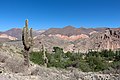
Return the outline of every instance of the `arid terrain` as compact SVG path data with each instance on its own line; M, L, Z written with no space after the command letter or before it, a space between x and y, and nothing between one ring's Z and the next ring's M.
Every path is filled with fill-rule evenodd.
M0 80L118 80L120 79L120 75L118 74L108 74L104 73L104 74L101 72L83 72L77 69L71 67L66 70L64 69L57 69L53 67L49 68L43 67L45 66L40 66L31 62L29 63L31 64L29 68L26 68L23 64L24 59L22 54L21 51L23 49L21 46L21 48L18 46L22 44L19 44L19 40L17 43L17 41L15 42L7 42L2 45L1 44L0 53ZM14 46L17 44L18 47Z
M23 54L22 56L23 45L21 39L22 29L15 28L4 32L0 32L0 76L0 80L120 80L120 74L104 74L101 72L83 72L77 69L71 67L66 70L62 69L51 68L47 68L43 66L40 66L31 62L29 63L31 64L29 68L27 69L23 64ZM41 45L43 44L49 53L53 51L53 47L59 47L63 48L64 52L70 51L73 52L77 52L86 53L90 50L99 51L106 49L116 50L120 49L120 28L75 28L71 26L66 26L68 27L60 28L52 28L44 31L44 30L33 31L34 37L34 42L33 51L37 51L36 52L41 50Z

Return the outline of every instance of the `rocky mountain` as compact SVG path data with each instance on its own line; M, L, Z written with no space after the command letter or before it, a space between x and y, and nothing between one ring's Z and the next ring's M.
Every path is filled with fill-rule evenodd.
M2 33L5 34L6 34L10 36L15 37L18 39L21 39L21 35L22 29L18 28L13 28L9 30L8 30Z
M63 28L51 28L42 33L43 34L47 36L56 36L66 40L71 40L71 41L79 39L83 38L81 39L85 38L88 38L91 33L94 32L104 32L106 28L86 28L80 27L82 28L76 28L72 26L67 26Z
M83 39L79 40L81 39L75 41L74 46L75 44L75 49L78 49L74 51L79 51L86 52L90 50L100 51L105 49L109 50L109 49L113 50L117 50L120 49L120 30L109 29L109 28L104 31L106 32L98 32L100 33L97 32L90 35L89 38Z
M69 36L76 35L84 34L89 35L90 32L94 31L101 32L105 31L106 28L86 28L80 27L82 28L76 28L72 26L67 26L63 28L51 28L47 30L43 33L41 34L47 35L51 35L49 34L53 35L57 34Z
M33 32L35 44L33 49L39 51L42 43L43 44L44 44L47 50L51 52L53 47L57 46L63 48L65 52L68 51L82 52L84 53L90 50L98 50L109 49L116 50L120 48L120 37L119 39L120 33L120 28L76 28L71 26L67 26L63 28L52 28L45 31L43 30L34 30ZM4 32L1 32L0 41L6 41L18 39L19 40L21 39L21 35L22 29L14 28Z
M45 45L46 49L49 49L47 50L52 51L52 49L55 45L56 46L60 47L64 49L64 51L70 51L81 52L85 53L90 50L98 50L109 49L116 50L120 48L120 28L94 28L96 29L92 28L88 29L84 28L79 28L77 29L73 27L69 26L68 26L64 28L58 28L50 29L42 33L43 34L36 37L35 36L35 41L37 44L35 47L36 50L38 50L37 48L39 44L39 46L41 45L37 42L39 42Z
M4 32L0 32L0 34L4 35L15 38L18 40L21 40L22 30L23 29L17 28L13 28ZM45 31L43 30L33 30L33 35L35 36L40 34ZM13 38L12 40L14 40ZM0 38L1 38L1 37L0 36ZM9 39L9 38L8 37L8 39ZM11 39L10 38L10 40L11 40Z
M15 37L10 36L6 34L2 34L1 32L0 37L0 42L4 42L12 40L17 40L17 38Z
M17 38L10 36L9 36L6 34L0 34L0 38L8 38L10 40L17 40Z

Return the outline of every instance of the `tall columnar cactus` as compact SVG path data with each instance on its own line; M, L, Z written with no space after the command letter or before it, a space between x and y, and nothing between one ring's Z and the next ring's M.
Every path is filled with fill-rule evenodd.
M44 45L42 45L42 49L44 62L44 66L47 67L48 62L48 58L47 58L45 49Z
M28 20L26 20L25 23L25 27L23 28L22 35L22 40L24 47L24 54L23 52L24 60L24 65L28 66L29 68L29 56L30 50L33 45L33 40L32 31L32 27L29 32L28 25Z

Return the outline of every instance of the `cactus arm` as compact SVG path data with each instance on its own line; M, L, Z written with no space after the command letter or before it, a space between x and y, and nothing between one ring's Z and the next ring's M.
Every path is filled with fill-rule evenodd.
M24 39L25 41L24 36L24 34L25 26L22 30L22 37L23 45L25 45Z
M25 22L25 26L27 27L28 30L28 18Z
M30 35L31 41L30 39L31 42L31 46L33 46L33 39L32 28L30 30Z
M26 30L25 37L25 44L26 48L30 49L29 48L29 38L28 40L29 36L28 30L29 32L28 25L28 20L26 20L25 23L25 32Z
M32 28L30 28L30 37L33 38L32 33Z
M48 62L48 58L47 58L45 49L44 45L42 45L42 49L44 62L44 66L47 67Z

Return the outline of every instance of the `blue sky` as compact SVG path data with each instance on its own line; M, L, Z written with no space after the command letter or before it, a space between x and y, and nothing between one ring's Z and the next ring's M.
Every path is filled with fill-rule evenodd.
M21 28L25 25L24 24L25 19L29 19L29 27L33 27L33 29L45 29L58 27L61 28L68 25L71 25L78 28L82 26L83 27L88 27L86 28L95 27L120 27L120 0L0 0L0 31L8 30L8 29L16 27L17 28Z

